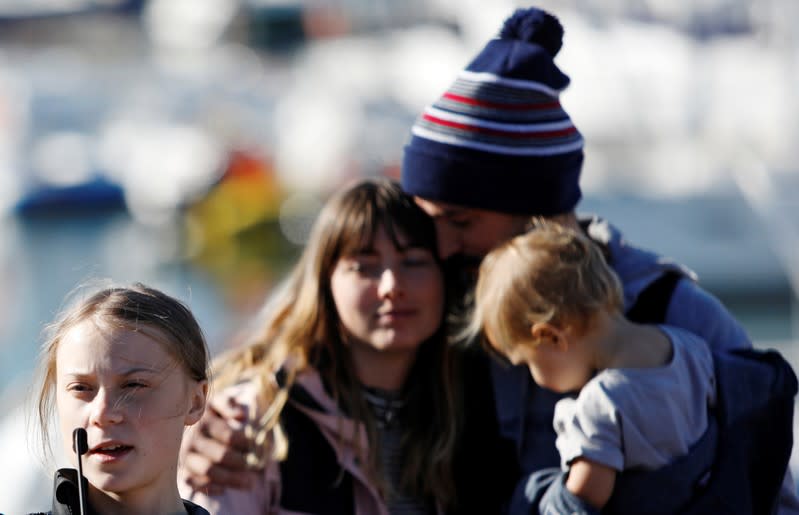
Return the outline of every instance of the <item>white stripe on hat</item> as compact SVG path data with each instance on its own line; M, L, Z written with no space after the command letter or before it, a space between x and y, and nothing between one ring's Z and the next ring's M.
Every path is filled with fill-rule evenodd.
M542 132L567 129L574 127L572 121L568 118L562 121L554 122L530 124L519 124L495 122L442 110L429 105L424 112L440 119L472 126L499 130L510 133L533 132ZM568 116L564 111L564 116Z
M441 143L478 150L508 155L533 156L548 156L568 153L574 151L580 150L583 146L583 140L580 135L576 140L560 145L550 145L539 147L533 147L529 146L521 147L511 147L480 142L469 139L460 138L456 136L445 134L427 129L418 125L414 125L410 131L416 136Z
M559 97L561 91L565 90L565 86L561 89L555 89L545 84L539 82L508 78L485 72L474 72L466 70L462 70L458 75L458 77L469 81L478 82L493 83L515 88L522 89L532 90L544 93L555 98Z

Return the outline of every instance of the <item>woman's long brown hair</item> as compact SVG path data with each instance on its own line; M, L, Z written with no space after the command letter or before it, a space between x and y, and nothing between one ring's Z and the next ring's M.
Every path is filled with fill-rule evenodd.
M425 248L437 255L435 227L432 220L393 181L377 179L360 182L332 197L320 213L303 254L289 278L289 282L260 330L245 347L223 357L216 366L215 389L221 389L246 377L261 383L262 416L259 424L260 442L270 447L270 458L280 460L291 452L280 426L280 416L297 375L308 366L316 368L342 411L366 428L369 444L368 456L362 457L369 466L368 473L386 495L391 495L388 479L381 473L379 440L375 420L364 398L342 331L330 287L330 277L339 259L370 247L377 230L383 227L398 248L400 234L407 245ZM421 344L414 364L406 381L406 408L402 414L405 431L401 442L403 461L400 488L409 495L435 500L445 507L451 505L455 498L452 465L461 412L454 357L446 343L443 326L427 341ZM285 379L278 384L273 378L280 369Z

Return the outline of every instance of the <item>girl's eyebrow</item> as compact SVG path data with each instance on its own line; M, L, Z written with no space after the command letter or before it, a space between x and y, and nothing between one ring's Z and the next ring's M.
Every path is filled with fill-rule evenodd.
M164 368L155 368L145 367L134 367L127 370L118 375L127 376L143 372L148 373L157 374L163 372Z
M125 377L140 373L159 374L165 370L165 368L156 368L141 366L137 367L134 367L117 372L116 375ZM94 375L93 373L79 370L72 371L67 371L64 375L75 378L89 377Z

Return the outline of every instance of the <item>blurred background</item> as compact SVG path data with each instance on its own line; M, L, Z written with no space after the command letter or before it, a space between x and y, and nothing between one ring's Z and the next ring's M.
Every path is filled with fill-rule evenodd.
M0 0L0 448L5 462L0 474L0 512L10 514L49 509L50 477L31 450L25 418L42 327L59 312L65 296L77 286L98 278L149 283L187 301L204 328L214 353L233 342L298 255L317 210L330 192L355 177L398 174L402 150L414 119L424 105L436 99L515 7L531 4L501 0L305 0ZM799 33L795 29L799 2L791 0L543 0L536 3L557 15L567 30L558 63L573 81L561 100L587 141L581 211L601 213L615 223L633 242L679 260L698 272L701 284L721 298L741 320L758 346L777 348L799 365L799 145Z

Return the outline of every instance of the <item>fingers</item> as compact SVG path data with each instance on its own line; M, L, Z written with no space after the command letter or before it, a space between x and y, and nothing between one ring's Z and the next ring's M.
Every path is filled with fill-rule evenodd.
M250 443L242 429L231 426L231 423L239 422L246 419L246 412L243 418L239 418L242 409L231 405L226 402L223 407L221 406L222 411L217 410L217 406L212 406L212 409L206 411L199 423L197 429L200 434L236 452L245 453L250 447Z
M250 489L253 484L252 472L245 469L230 469L212 461L203 455L195 452L188 452L183 461L183 467L186 481L194 490L201 490L210 495L217 495L223 492L225 488Z
M213 397L209 401L209 405L211 409L225 419L238 421L240 422L246 420L247 416L247 406L237 402L235 398L227 396L220 396L222 395Z
M206 435L201 432L193 440L189 448L189 454L199 454L203 456L213 464L218 465L235 470L243 470L247 468L246 453L249 448L246 444L241 449L231 445L232 440L237 440L231 436L225 439L221 439L215 435ZM233 435L232 431L229 435Z
M223 400L215 399L197 424L191 427L184 436L181 453L182 458L181 462L184 479L192 488L205 492L209 495L217 495L223 492L225 488L251 488L253 479L252 468L247 466L246 453L250 450L251 445L243 430L235 428L246 418L246 411L241 405Z

